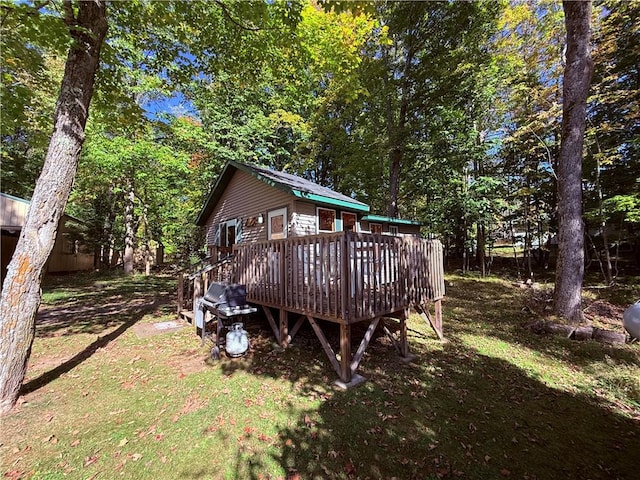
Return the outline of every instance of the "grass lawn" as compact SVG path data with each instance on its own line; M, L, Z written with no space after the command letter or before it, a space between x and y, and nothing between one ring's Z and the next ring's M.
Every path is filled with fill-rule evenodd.
M346 392L331 386L336 377L311 329L306 324L287 351L276 348L266 322L257 319L248 326L252 347L247 357L213 362L190 326L150 336L151 324L175 320L175 286L172 277L83 277L54 278L47 283L23 395L14 411L0 419L0 473L6 478L69 479L207 479L330 478L627 479L638 478L640 451L640 344L615 346L533 334L522 327L540 314L531 305L531 291L502 280L449 276L443 317L447 342L442 344L418 316L410 318L410 348L417 357L411 364L400 361L384 335L373 339L359 370L369 381ZM619 292L591 290L589 301L629 302L640 297L640 289L630 283ZM620 318L609 318L608 323L619 328Z

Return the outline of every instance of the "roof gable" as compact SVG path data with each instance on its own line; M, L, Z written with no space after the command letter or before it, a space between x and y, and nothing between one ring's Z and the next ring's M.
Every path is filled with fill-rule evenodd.
M234 173L238 170L245 172L275 188L279 189L295 197L307 200L317 204L332 206L365 213L369 212L369 206L352 198L292 174L271 170L267 168L249 165L234 161L229 161L225 166L215 185L211 191L196 221L199 226L205 225L208 218L216 206Z

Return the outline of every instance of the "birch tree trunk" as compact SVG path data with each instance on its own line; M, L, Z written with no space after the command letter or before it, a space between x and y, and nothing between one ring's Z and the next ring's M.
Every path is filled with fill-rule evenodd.
M554 300L556 314L575 324L582 322L581 295L584 272L584 226L582 216L582 155L585 127L586 101L593 71L593 62L590 55L590 37L591 1L571 1L563 0L567 37L566 62L563 84L563 105L562 134L558 170L558 191L559 239Z
M84 132L99 62L100 49L107 31L105 2L100 0L74 2L67 0L63 3L64 19L73 40L66 62L64 74L54 116L54 128L42 171L35 188L25 223L14 254L8 268L0 300L0 414L8 412L16 402L23 382L35 332L35 319L41 299L40 285L44 268L55 242L58 226L66 205L77 169L78 159L85 136Z

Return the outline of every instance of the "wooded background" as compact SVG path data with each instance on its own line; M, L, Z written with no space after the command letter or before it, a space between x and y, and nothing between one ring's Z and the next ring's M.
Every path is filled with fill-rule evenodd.
M370 204L374 213L424 221L423 234L441 238L452 265L487 271L498 245L517 245L524 274L545 262L544 247L557 230L556 174L560 148L565 35L563 5L551 0L522 2L366 2L318 4L314 2L114 2L107 5L108 33L104 44L79 169L66 212L87 221L85 236L101 254L103 269L109 264L109 252L134 249L144 254L157 244L179 262L186 263L203 245L193 221L224 163L230 159L260 164L297 174ZM594 2L592 21L592 54L595 66L588 103L582 184L587 257L609 283L616 276L615 248L628 251L638 267L640 226L640 149L639 2ZM66 2L16 3L1 2L2 88L1 92L2 192L30 200L51 138L52 120L71 38L64 20Z

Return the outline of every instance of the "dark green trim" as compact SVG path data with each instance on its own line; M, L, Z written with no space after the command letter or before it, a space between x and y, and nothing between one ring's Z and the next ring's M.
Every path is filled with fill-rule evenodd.
M296 197L312 201L312 202L317 203L344 208L349 208L347 209L363 212L367 212L370 210L369 206L335 199L319 195L306 192L298 191L300 190L291 189L291 191Z
M422 224L421 222L410 220L397 218L387 217L375 215L367 215L362 217L362 221L367 221L375 223L384 223L395 224L412 225L421 226Z

